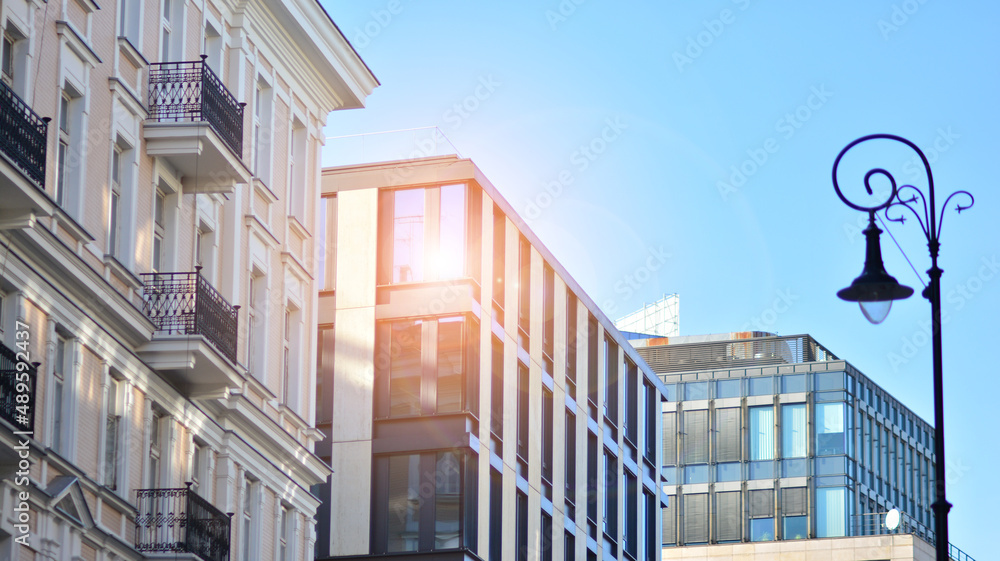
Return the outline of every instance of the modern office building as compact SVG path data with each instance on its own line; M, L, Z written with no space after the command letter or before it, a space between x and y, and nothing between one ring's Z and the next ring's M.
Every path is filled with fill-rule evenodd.
M319 505L309 488L327 478L330 468L312 451L321 434L314 428L317 218L323 127L331 110L360 107L377 82L316 0L250 1L132 0L47 2L12 0L0 3L0 355L0 559L71 561L173 557L206 561L305 560L313 557L314 516Z
M318 425L327 437L319 454L333 466L319 529L319 557L336 559L531 560L660 560L661 471L659 466L662 383L470 160L445 156L324 169L322 213L328 257L320 272Z
M828 559L833 549L844 559L933 559L933 427L893 398L869 378L806 335L780 336L759 332L740 332L719 335L640 339L631 341L641 356L666 384L668 400L663 413L663 461L669 505L662 514L664 558L750 554L752 559L769 559L782 552L813 552L804 559ZM885 517L892 508L901 512L899 527L887 529Z

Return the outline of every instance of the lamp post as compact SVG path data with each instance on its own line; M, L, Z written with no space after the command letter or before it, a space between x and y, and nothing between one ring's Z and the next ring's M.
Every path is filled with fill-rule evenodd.
M934 183L929 163L923 152L912 142L899 136L887 134L873 134L856 139L841 150L834 163L832 175L834 187L841 200L851 208L869 213L869 224L864 232L866 237L866 260L862 274L854 280L850 286L837 293L842 300L859 302L866 319L875 324L880 323L887 316L893 300L904 299L912 295L913 289L900 284L885 271L882 261L879 240L880 231L875 224L875 213L883 209L886 220L905 223L905 209L910 211L917 219L926 237L931 258L931 268L927 271L930 281L921 294L931 302L932 320L934 400L935 418L935 465L936 499L932 506L935 516L936 561L949 561L948 513L952 505L946 501L945 471L940 279L942 272L937 263L944 212L951 199L959 194L968 198L968 205L956 204L955 211L960 212L974 206L974 197L963 189L948 196L938 216L935 201ZM928 183L927 194L910 184L898 187L892 174L883 168L872 168L864 175L864 186L869 195L875 194L870 181L874 175L888 179L891 188L889 196L884 202L871 206L858 205L849 200L843 193L837 179L838 167L843 157L851 148L870 140L886 140L903 143L917 153L925 169ZM899 216L891 217L888 212L898 206Z

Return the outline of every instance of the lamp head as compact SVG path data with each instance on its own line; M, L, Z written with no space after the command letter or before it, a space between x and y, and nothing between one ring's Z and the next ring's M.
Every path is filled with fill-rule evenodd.
M865 317L873 324L881 323L887 316L891 308L892 301L907 298L913 294L913 289L901 284L885 271L880 250L880 239L881 230L874 224L874 211L869 211L869 224L864 233L866 237L866 258L864 268L860 276L854 279L850 286L837 292L838 297L846 301L858 302Z

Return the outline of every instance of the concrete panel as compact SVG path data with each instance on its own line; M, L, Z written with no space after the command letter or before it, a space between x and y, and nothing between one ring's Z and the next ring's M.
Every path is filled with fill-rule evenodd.
M337 239L350 243L337 244L335 257L338 261L336 277L337 305L341 308L351 308L375 305L377 245L378 190L366 190L342 192L338 196Z
M328 499L330 506L331 520L336 522L331 525L330 556L367 554L369 552L371 488L372 469L371 464L371 442L359 442L333 443L332 454L331 464L334 472L332 478L334 491Z
M334 423L332 430L333 442L368 440L372 438L374 355L375 336L374 327L374 307L343 309L336 311L335 332L336 360L334 365L333 398Z

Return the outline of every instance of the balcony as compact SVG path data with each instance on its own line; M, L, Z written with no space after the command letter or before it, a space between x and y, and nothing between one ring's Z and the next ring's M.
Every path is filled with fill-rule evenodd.
M0 342L0 418L14 426L16 431L32 432L34 425L35 395L35 383L38 363L30 363L18 360L17 351L10 348Z
M143 126L147 154L164 158L177 169L187 192L202 193L231 193L235 183L248 183L252 176L242 161L243 141L243 111L245 104L237 101L207 64L204 55L200 61L154 63L149 66L149 117Z
M36 216L50 216L55 204L44 191L48 118L41 118L5 84L0 81L0 170L0 198L3 202L3 207L0 211L0 229L31 227Z
M193 272L159 273L143 274L143 311L154 323L155 329L152 341L143 345L138 351L145 362L163 374L190 397L208 397L219 396L228 388L238 387L242 381L237 364L238 306L232 306L201 276L200 267Z
M135 545L136 551L148 553L190 553L205 561L229 561L230 554L231 516L223 513L191 490L189 483L187 488L160 489L137 489L137 507Z

